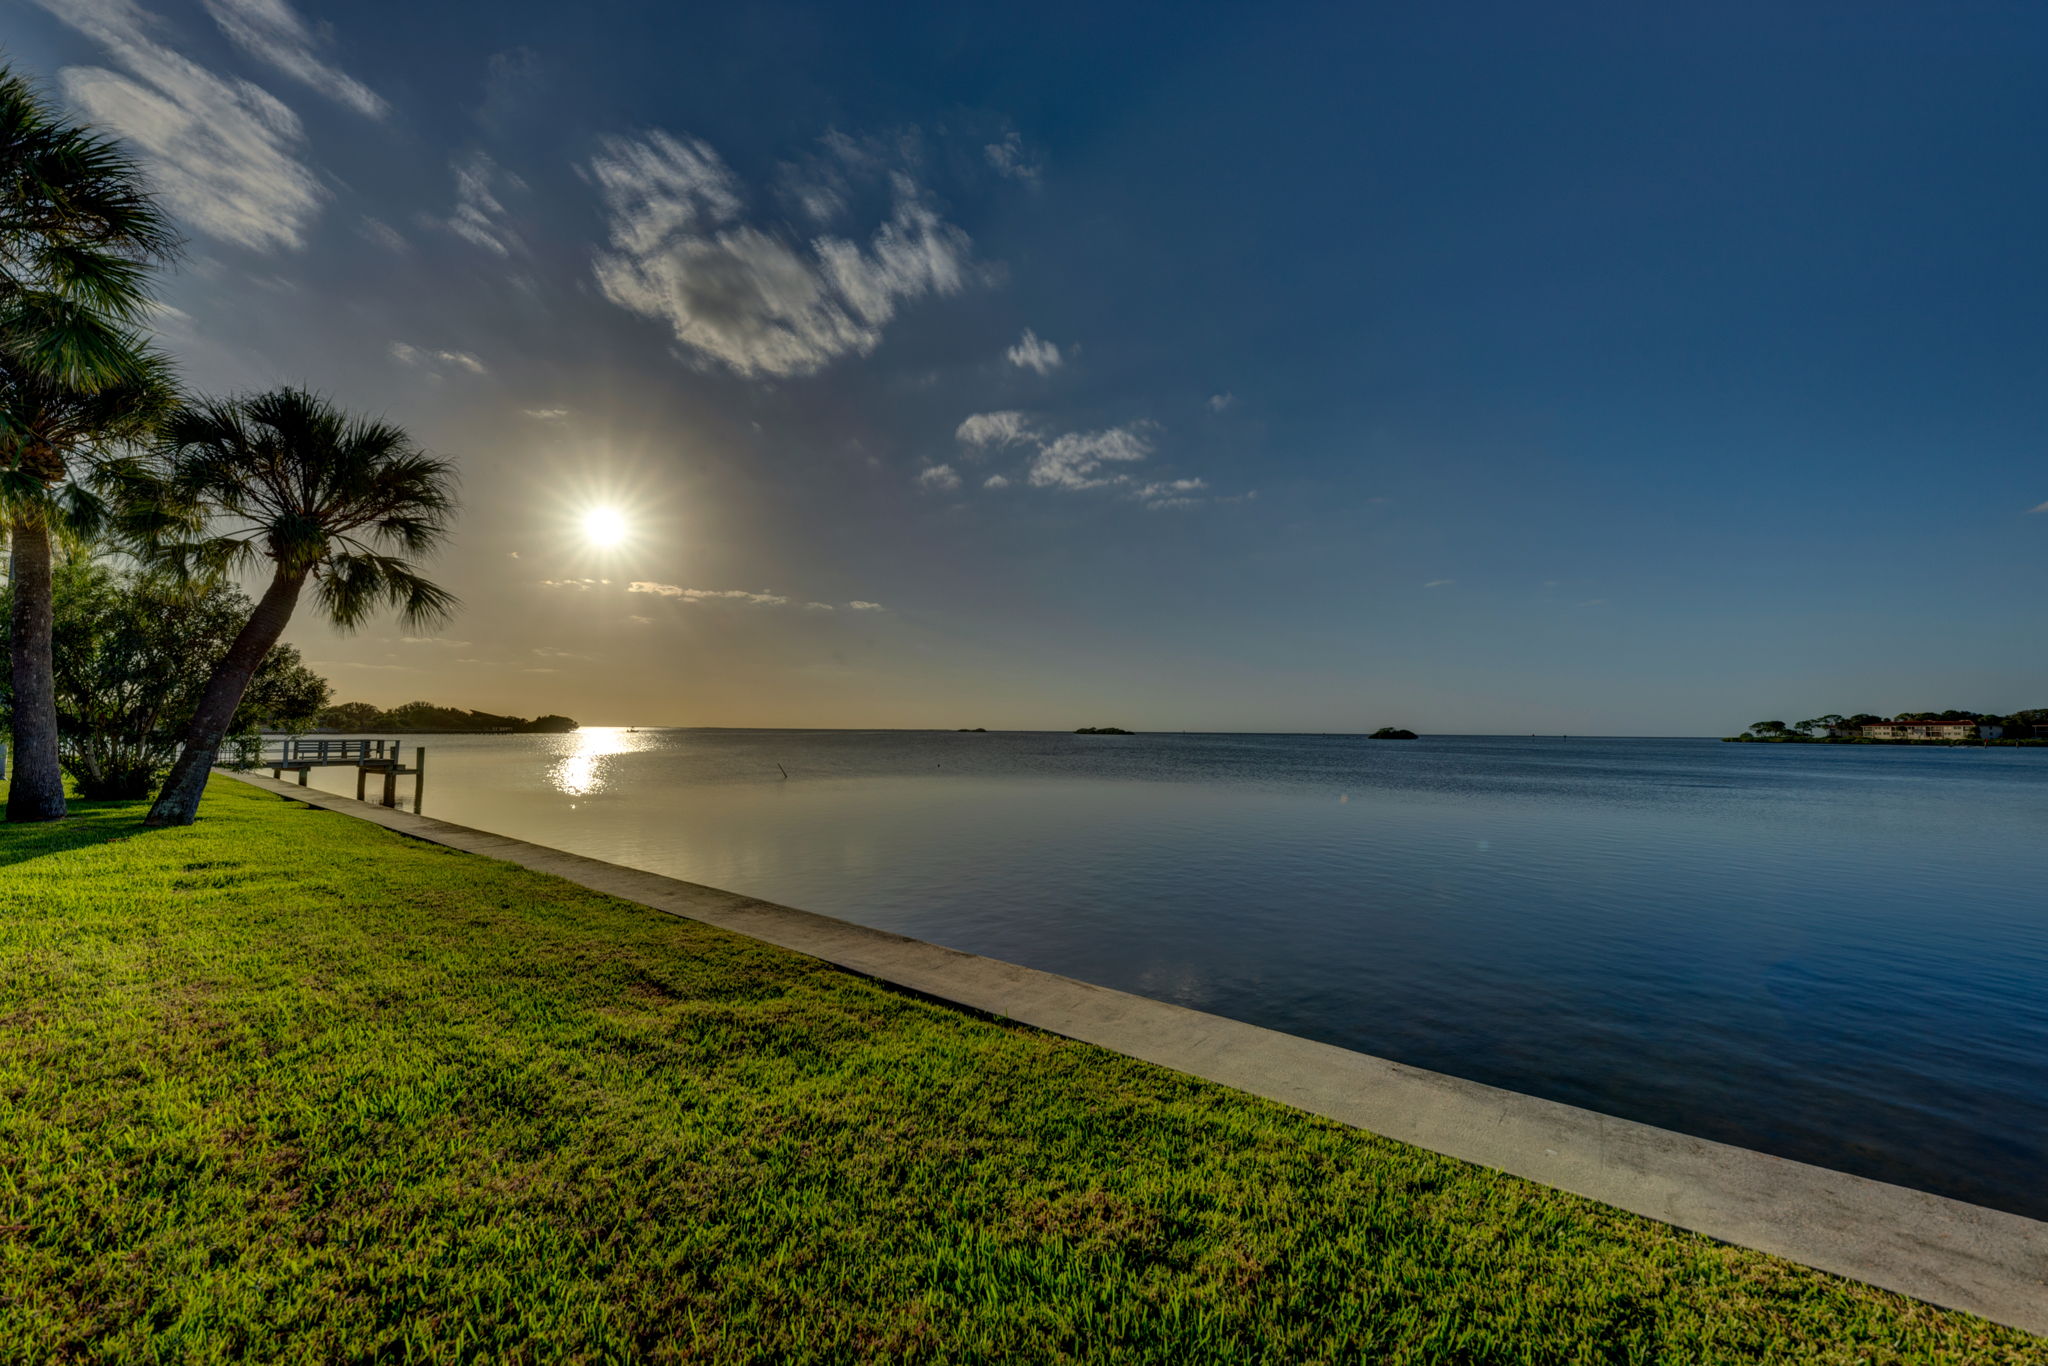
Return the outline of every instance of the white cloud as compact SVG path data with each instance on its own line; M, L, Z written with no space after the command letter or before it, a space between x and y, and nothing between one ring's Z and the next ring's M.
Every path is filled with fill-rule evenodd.
M2029 513L2041 513L2048 512L2048 501L2045 501L2029 509Z
M791 600L788 596L764 592L751 592L743 590L707 590L647 581L633 581L628 584L627 592L650 594L693 602L725 600L745 602L754 605L785 605Z
M852 600L847 605L850 609L858 611L881 611L886 610L883 605L876 602L859 600Z
M538 421L557 421L567 418L571 411L565 407L547 407L521 409L522 415L530 419Z
M367 116L381 119L390 111L387 102L352 77L315 56L316 37L303 20L284 0L204 0L206 9L229 39L245 52Z
M304 138L298 117L276 98L249 82L223 77L153 40L158 17L127 0L39 0L53 14L102 45L120 71L80 66L64 68L58 76L65 95L94 121L125 137L142 155L165 205L184 223L209 235L257 250L300 247L325 195L313 172L297 158Z
M960 477L950 464L940 464L925 468L915 477L915 482L923 487L941 491L951 491L959 489L961 485Z
M582 578L572 579L546 579L539 581L541 586L574 588L579 591L586 591L592 587L610 584L610 579ZM641 591L636 587L635 591Z
M408 636L400 638L401 643L412 645L429 645L450 648L469 648L472 642L455 640L439 637L425 637Z
M524 249L522 240L507 224L508 215L496 187L522 191L526 185L516 176L502 170L488 154L479 150L468 153L451 164L456 186L456 208L441 225L461 238L502 258Z
M804 603L805 610L827 611L828 612L837 610L832 604L814 601Z
M1220 413L1231 407L1235 402L1234 394L1227 392L1210 395L1207 401L1207 405L1213 413Z
M1087 433L1068 433L1042 445L1029 464L1028 479L1033 486L1081 490L1125 482L1129 476L1105 474L1103 468L1104 462L1133 462L1145 459L1153 449L1150 435L1151 423L1141 421Z
M984 145L984 155L990 165L1001 175L1028 184L1037 185L1042 173L1042 166L1028 159L1020 135L1012 129L1001 141Z
M965 281L971 244L964 233L937 217L907 175L892 175L893 213L864 246L842 237L820 236L803 245L742 220L743 200L735 177L708 143L655 131L640 139L607 137L589 168L608 213L609 246L594 255L595 275L607 298L631 312L666 322L684 349L745 376L810 374L844 355L871 353L902 303L925 296L955 294Z
M1433 588L1454 585L1457 580L1445 578L1447 579L1438 579L1425 582L1422 586L1425 588Z
M1048 374L1062 366L1062 357L1059 346L1039 338L1033 330L1027 328L1018 342L1007 350L1006 355L1011 363L1021 368L1029 368L1042 375Z
M1011 482L1007 477L1000 474L995 474L988 477L984 482L984 487L993 490L1001 490L1009 487Z
M997 411L971 415L961 422L955 433L957 439L965 445L978 448L996 447L1019 443L1029 439L1032 434L1031 424L1024 414L1014 411Z
M488 374L488 367L474 355L466 352L421 348L402 341L392 341L388 347L389 354L400 363L437 372L442 366L455 366L479 377Z
M573 661L593 661L595 657L585 654L570 652L553 647L543 646L531 648L531 653L537 657Z

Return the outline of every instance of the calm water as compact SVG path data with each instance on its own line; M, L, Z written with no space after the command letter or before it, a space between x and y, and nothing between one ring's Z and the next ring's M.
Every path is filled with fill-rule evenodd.
M1581 1106L2048 1218L2048 751L1729 745L1712 741L1456 738L1380 743L1346 737L587 730L564 737L429 737L428 814L825 913ZM331 769L314 780L341 791L353 772Z

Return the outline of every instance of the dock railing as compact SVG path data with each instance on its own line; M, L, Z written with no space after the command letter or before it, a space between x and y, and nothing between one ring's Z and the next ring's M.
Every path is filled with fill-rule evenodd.
M397 779L401 776L413 777L413 811L419 812L423 785L425 748L415 744L410 767L405 762L403 742L393 739L344 739L321 737L285 736L263 738L260 743L225 746L215 761L221 765L247 769L270 769L274 779L282 779L287 772L296 774L299 785L308 786L310 771L317 767L353 767L357 769L356 799L364 801L370 773L382 775L381 805L393 808L397 803Z

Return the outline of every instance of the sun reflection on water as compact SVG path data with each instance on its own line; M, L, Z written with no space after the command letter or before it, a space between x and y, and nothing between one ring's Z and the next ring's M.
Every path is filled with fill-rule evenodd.
M587 726L562 737L548 774L549 781L559 792L572 797L590 796L602 791L606 784L608 763L612 757L646 748L653 738L649 734L628 728Z

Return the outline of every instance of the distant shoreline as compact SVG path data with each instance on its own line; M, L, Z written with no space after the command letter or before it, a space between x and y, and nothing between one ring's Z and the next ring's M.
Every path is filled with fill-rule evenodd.
M1737 735L1722 737L1723 743L1837 745L1850 746L1894 746L1960 748L2009 747L2048 747L2048 739L2032 737L1983 739L1886 739L1855 737L1772 736Z

